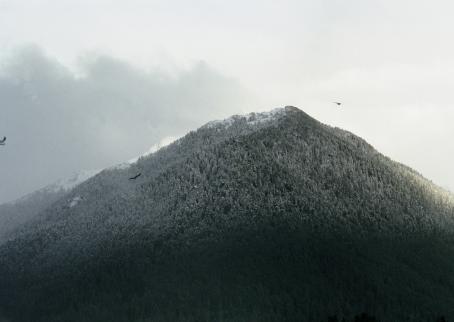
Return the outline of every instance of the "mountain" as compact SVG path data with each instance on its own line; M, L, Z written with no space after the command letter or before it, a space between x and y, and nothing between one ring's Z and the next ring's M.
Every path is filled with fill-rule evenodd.
M0 245L0 315L12 321L321 321L332 315L349 319L361 312L367 312L382 321L433 321L441 315L454 320L454 197L409 168L382 155L362 139L346 131L324 125L297 108L289 106L266 113L254 113L209 123L169 145L127 166L106 169L75 187L20 227L8 241ZM136 180L128 179L141 172Z
M82 171L75 174L68 178L60 180L14 201L8 203L0 204L0 243L8 238L9 235L13 233L15 229L19 228L28 221L33 219L37 215L45 209L61 198L79 184L93 176L99 172L99 170L93 170L91 171Z

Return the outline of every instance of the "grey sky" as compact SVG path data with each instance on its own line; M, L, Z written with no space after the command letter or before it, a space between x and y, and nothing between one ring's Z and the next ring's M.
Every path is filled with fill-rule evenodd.
M454 173L451 169L454 152L453 102L450 96L454 91L454 44L451 39L454 32L453 5L450 1L358 0L217 1L213 0L177 1L131 0L127 1L101 0L0 0L0 62L2 73L0 80L0 132L8 131L10 146L2 151L0 201L10 199L40 184L44 184L79 167L90 168L125 159L157 142L162 136L176 135L213 117L222 117L242 111L257 111L290 104L298 106L324 122L345 128L365 138L383 153L411 166L440 185L454 190ZM330 103L334 100L345 102L341 110ZM3 182L14 182L16 188L4 187ZM72 152L66 152L68 142L73 142ZM41 50L22 46L35 43ZM50 165L45 161L50 156L56 157ZM21 163L15 160L26 156L28 160ZM40 91L39 101L32 98ZM30 170L23 171L26 161Z

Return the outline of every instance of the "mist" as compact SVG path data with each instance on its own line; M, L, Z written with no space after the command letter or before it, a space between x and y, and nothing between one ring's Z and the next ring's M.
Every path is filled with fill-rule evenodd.
M71 70L36 46L28 46L16 50L4 63L0 72L0 92L1 104L0 123L1 135L7 136L7 144L1 148L0 171L0 202L11 200L80 170L101 169L132 158L143 153L166 137L178 137L212 119L246 108L251 99L246 90L235 80L221 74L204 62L199 62L190 68L167 71L138 69L129 63L109 56L84 55L79 59L77 73Z

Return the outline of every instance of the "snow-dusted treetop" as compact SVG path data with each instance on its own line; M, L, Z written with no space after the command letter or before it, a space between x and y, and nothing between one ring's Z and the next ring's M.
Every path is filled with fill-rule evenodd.
M246 120L247 124L253 126L258 124L270 122L284 115L288 107L284 108L276 108L272 110L267 112L257 113L253 112L248 114L242 115L234 115L230 117L223 120L217 120L209 122L201 128L211 128L220 127L229 128L235 121L242 120Z

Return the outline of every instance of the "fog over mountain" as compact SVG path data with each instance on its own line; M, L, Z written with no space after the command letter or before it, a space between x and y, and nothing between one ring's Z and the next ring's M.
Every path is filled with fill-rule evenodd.
M235 80L219 73L204 62L200 62L189 68L171 71L140 70L123 61L108 56L86 55L81 58L77 74L35 46L28 46L20 49L0 62L0 135L9 137L6 145L0 148L0 203L17 198L78 171L103 168L137 156L146 151L164 137L181 135L192 128L235 109L246 108L251 100L245 89Z
M347 131L323 124L297 108L288 106L265 113L256 113L210 122L167 146L132 163L106 169L69 190L6 234L0 242L0 316L15 321L313 321L322 321L333 315L351 320L356 313L367 312L386 322L433 321L442 314L449 320L454 318L454 263L454 196L431 182L412 169L383 155L362 139ZM136 180L128 179L140 173Z

